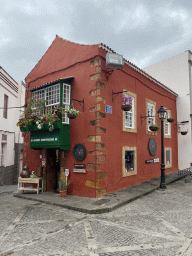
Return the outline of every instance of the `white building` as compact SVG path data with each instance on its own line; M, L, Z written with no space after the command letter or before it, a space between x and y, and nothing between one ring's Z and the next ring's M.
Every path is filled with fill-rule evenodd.
M178 154L179 169L182 170L190 166L192 162L192 133L191 129L192 121L191 123L192 113L192 80L191 82L192 76L192 52L188 50L184 52L171 58L167 59L143 69L144 71L152 76L157 80L164 84L168 87L173 90L178 94L177 101L177 125L175 122L175 128L178 128L178 131L188 131L187 135L183 136L178 132Z
M15 125L18 121L20 115L25 108L18 108L25 105L25 84L22 82L17 82L0 66L0 185L7 184L13 184L17 182L17 178L22 167L22 158L23 142L23 138L19 128Z

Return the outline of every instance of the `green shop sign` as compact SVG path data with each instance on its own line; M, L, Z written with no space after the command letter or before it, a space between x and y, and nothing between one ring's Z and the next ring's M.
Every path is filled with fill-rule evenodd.
M32 149L49 148L59 148L63 150L69 150L70 148L70 125L63 125L60 129L56 129L52 131L46 130L31 131L30 134L30 146Z

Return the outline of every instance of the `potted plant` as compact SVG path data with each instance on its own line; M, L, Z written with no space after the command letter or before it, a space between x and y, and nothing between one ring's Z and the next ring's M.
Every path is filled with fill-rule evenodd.
M53 131L54 129L54 124L59 121L60 121L62 117L63 109L58 106L55 106L54 109L48 108L43 116L35 114L30 114L31 103L30 103L27 108L22 115L16 125L20 127L21 131L26 131L30 130L31 125L37 125L35 126L39 129L43 129L45 123L49 130L49 131ZM30 102L32 101L33 103L32 99Z
M153 124L150 126L149 127L150 130L156 132L154 131L159 131L161 129L159 125L157 124Z
M65 182L63 178L62 178L60 174L60 178L58 184L59 184L59 188L60 196L62 197L66 197L67 193L68 185L69 187L69 182Z
M126 94L122 96L122 103L121 108L123 111L127 111L131 110L132 106L132 97L129 95Z
M167 119L168 122L172 122L176 119L172 117L168 118Z
M82 113L74 108L69 107L69 108L64 110L64 112L68 113L67 114L67 116L69 119L73 119L76 118L78 116L80 115L78 114Z
M189 132L187 131L181 131L181 133L180 131L181 135L185 135Z

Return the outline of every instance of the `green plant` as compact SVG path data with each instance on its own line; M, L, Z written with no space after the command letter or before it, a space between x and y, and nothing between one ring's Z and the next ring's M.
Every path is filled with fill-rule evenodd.
M148 127L151 129L155 128L157 131L161 130L161 127L157 124L153 124Z
M77 110L74 108L69 107L69 108L64 110L64 113L65 111L68 115L69 114L73 115L78 116L81 112Z
M60 175L60 178L58 182L59 186L59 191L63 191L67 190L68 186L69 186L69 182L66 183Z
M35 107L35 111L39 112L40 113L43 107L44 110L45 104L45 100L41 100L38 102L34 102L34 100L30 98L27 101L27 107L24 111L16 125L20 127L21 128L25 128L31 125L36 124L38 129L42 129L44 124L47 123L49 126L49 131L55 130L54 129L54 127L53 123L59 121L61 118L63 113L64 113L63 109L58 106L55 106L53 109L49 108L46 111L46 115L45 113L42 117L40 114L31 114L31 109Z
M173 117L169 117L171 118L167 118L168 123L169 122L172 122L176 119Z

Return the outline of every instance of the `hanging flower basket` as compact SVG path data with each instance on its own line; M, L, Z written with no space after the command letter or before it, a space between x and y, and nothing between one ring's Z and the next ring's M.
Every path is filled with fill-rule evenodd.
M124 111L128 111L131 110L132 106L133 105L121 105L121 109Z
M78 116L77 115L69 113L67 113L67 117L70 119L74 119Z
M67 114L67 117L70 119L74 119L78 116L80 115L78 114L82 113L74 108L69 107L69 108L64 110L64 112L68 113Z
M168 118L167 120L168 122L172 122L176 119L172 117L170 118Z
M149 128L150 130L154 132L160 130L160 126L156 125L151 125Z
M188 132L189 131L181 131L181 135L186 135Z

